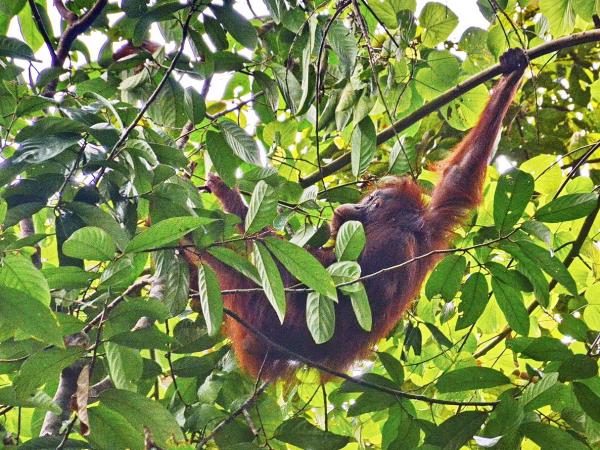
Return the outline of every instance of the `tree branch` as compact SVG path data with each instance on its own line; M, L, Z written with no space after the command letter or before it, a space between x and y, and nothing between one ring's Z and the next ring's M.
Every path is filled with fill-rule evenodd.
M428 115L479 85L501 74L501 64L496 64L459 84L405 117L399 120L377 134L377 145L384 143L396 135L400 133ZM570 47L587 43L600 41L600 30L596 29L575 34L550 41L526 51L528 59L532 60L547 54ZM305 188L318 182L323 178L332 174L349 164L351 160L351 153L345 153L320 170L299 181L301 186ZM337 147L337 151L342 150Z
M58 63L58 59L52 43L52 41L44 25L43 20L36 5L35 0L28 0L29 5L35 22L38 30L42 36L51 58L51 63L53 67ZM61 0L54 0L57 1Z
M213 430L201 440L199 442L196 448L200 449L204 447L220 430L230 423L238 416L246 411L249 407L253 405L261 394L265 391L268 386L268 383L264 383L258 387L250 397L238 408L230 414L213 428Z
M272 340L259 330L228 308L224 308L224 313L240 324L271 348L276 350L289 356L293 359L321 371L361 386L369 388L398 397L405 398L412 400L422 401L429 404L438 404L458 406L474 406L478 407L485 406L493 406L497 405L498 401L482 402L465 402L432 398L422 395L406 392L380 385L361 379L350 376L344 373L330 368L322 364L305 357Z

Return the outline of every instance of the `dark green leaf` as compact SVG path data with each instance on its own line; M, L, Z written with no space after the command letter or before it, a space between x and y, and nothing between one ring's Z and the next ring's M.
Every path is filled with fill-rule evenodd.
M492 277L492 289L498 305L502 311L509 325L513 330L522 335L527 336L529 329L529 316L523 302L523 298L521 292L512 286L501 281L497 277Z
M245 219L245 229L247 234L252 234L261 230L266 226L271 225L277 213L277 197L274 189L261 179L256 185L253 191L247 213Z
M542 222L554 223L574 220L589 215L594 209L598 202L598 196L592 192L587 194L568 194L559 197L549 203L538 209L535 215L536 219Z
M0 291L0 325L5 326L7 319L18 329L28 336L35 337L43 342L56 345L62 348L63 344L62 335L56 318L48 306L43 304L39 301L15 289L7 287L3 287Z
M529 174L516 169L512 169L500 177L496 189L494 197L494 220L496 228L502 235L508 233L521 217L533 193L534 185L533 177Z
M138 432L143 432L143 428L147 427L151 432L155 441L163 446L168 439L183 440L184 438L183 434L173 415L168 411L159 403L136 393L124 390L110 389L101 394L100 399L100 404L123 416Z
M470 275L462 288L461 301L458 308L462 315L457 319L456 329L458 330L466 328L474 324L484 311L488 301L488 285L485 277L481 272L477 272Z
M241 128L234 122L227 120L222 120L218 125L224 138L228 145L238 157L247 162L252 164L261 165L258 147L255 141Z
M430 299L439 294L447 301L452 301L458 290L466 268L466 261L465 256L453 254L444 258L436 267L429 277L425 289L426 296Z
M438 391L444 393L451 392L468 391L476 389L483 389L508 384L510 383L510 379L502 373L492 368L473 366L454 370L443 374L438 380L436 384Z
M594 377L598 375L598 365L597 360L585 355L577 354L563 360L558 370L560 382L584 379Z
M186 234L201 226L213 222L213 219L202 217L185 216L183 217L174 217L163 220L137 235L131 240L125 249L126 252L139 252L153 249L157 249L168 244L173 244Z
M481 426L485 421L488 413L475 411L466 411L458 414L449 418L434 429L431 433L427 433L425 440L426 444L435 445L446 450L458 450L478 432Z
M337 294L335 286L331 277L319 261L306 250L284 240L272 237L265 238L265 243L274 256L284 265L289 272L309 287L323 295L333 300L337 300Z
M187 116L191 123L195 125L201 122L204 118L206 110L205 102L203 97L192 87L188 87L185 91L184 102L184 109Z
M525 435L526 437L534 442L541 447L541 450L553 450L557 449L580 450L584 450L589 449L585 444L578 440L570 434L556 427L536 422L529 422L522 425L520 429Z
M109 234L102 229L97 227L85 227L77 230L68 238L63 245L63 253L67 256L75 258L102 261L110 260L115 256L116 246Z
M232 3L227 3L222 6L214 5L209 6L217 18L228 32L239 42L247 48L251 50L255 48L257 44L257 33L253 26L247 21L245 17L235 11Z
M255 265L267 298L275 310L281 323L283 323L286 310L286 301L284 287L279 270L275 262L268 251L262 243L254 242L254 250L253 255Z
M370 117L365 117L354 129L352 136L352 148L351 157L352 173L354 176L358 176L365 172L367 168L368 168L376 150L376 132L375 127Z
M198 265L198 289L203 315L207 325L209 336L214 336L219 332L223 318L223 302L220 285L217 276L211 267L205 264Z
M578 382L574 382L572 386L576 397L580 405L586 414L596 421L600 421L600 396L586 385L582 383Z
M364 247L366 240L364 229L361 223L357 221L345 221L339 229L336 238L335 250L338 261L354 261L358 259Z
M327 432L315 427L302 417L297 417L284 421L275 431L274 438L286 443L288 443L300 448L307 449L329 449L334 450L343 448L350 440L348 437Z
M17 39L5 36L0 36L0 57L5 57L29 60L35 60L35 58L32 49L28 45Z

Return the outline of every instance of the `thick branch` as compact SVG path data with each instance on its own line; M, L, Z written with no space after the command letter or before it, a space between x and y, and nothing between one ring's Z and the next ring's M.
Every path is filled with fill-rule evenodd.
M496 64L459 84L405 117L378 133L377 138L377 145L384 143L425 117L435 111L479 85L501 74L501 64ZM531 60L562 49L587 43L600 41L600 30L596 29L575 34L550 41L526 51L527 57ZM316 183L323 178L332 174L349 164L351 160L351 153L345 153L329 164L323 167L321 171L312 174L300 181L301 187L307 187Z
M578 256L587 236L588 236L600 210L600 199L599 199L594 209L586 219L581 229L568 254L563 261L564 266L568 268L573 261ZM473 357L478 358L485 355L494 348L508 336L512 331L511 327L507 327L501 332L482 349L474 353ZM527 309L529 315L540 305L536 300ZM549 284L549 291L552 291L557 285L557 281L552 279Z
M268 347L290 356L293 359L321 371L364 387L369 388L392 395L399 398L405 398L413 400L422 401L429 404L438 404L460 406L494 406L499 402L481 402L457 401L438 399L402 391L350 376L342 372L330 368L322 364L305 357L272 340L267 336L231 310L224 308L224 313L239 323L267 345Z

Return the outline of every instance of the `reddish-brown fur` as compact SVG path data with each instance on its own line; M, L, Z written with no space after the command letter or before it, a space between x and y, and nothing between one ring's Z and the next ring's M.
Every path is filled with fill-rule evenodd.
M421 187L410 178L399 178L380 187L356 205L342 205L336 209L331 227L334 234L345 220L360 220L366 232L366 245L359 259L363 276L437 249L447 248L454 228L479 203L487 166L504 117L517 89L526 60L523 52L512 50L501 59L506 74L497 85L478 123L455 149L443 166L441 180L433 192L429 205L425 204ZM390 332L418 292L426 275L438 259L431 257L420 259L399 269L365 281L373 318L372 332L366 332L359 326L348 298L341 294L336 309L336 324L333 339L323 344L316 344L308 331L305 314L306 294L289 292L284 323L280 324L273 308L262 293L248 293L225 296L225 305L274 341L305 357L334 369L343 370L355 361L368 355L373 344ZM251 375L271 379L288 376L296 366L287 355L271 350L249 330L230 318L226 318L225 332L230 338L241 367ZM227 187L218 177L210 175L207 186L222 204L225 211L244 217L247 210L238 192ZM222 290L257 287L242 275L208 255L200 257L217 271ZM335 261L334 250L323 248L310 250L326 267ZM290 286L298 282L281 267L284 284ZM185 252L189 263L197 263L198 258L193 252Z

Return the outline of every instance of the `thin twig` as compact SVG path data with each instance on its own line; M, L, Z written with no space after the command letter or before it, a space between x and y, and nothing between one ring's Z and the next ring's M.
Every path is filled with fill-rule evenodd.
M223 420L213 428L214 429L199 442L196 448L200 449L204 447L220 430L230 423L238 416L248 409L251 405L255 403L259 396L265 391L268 386L268 383L264 383L257 388L254 392L240 407L230 414Z

